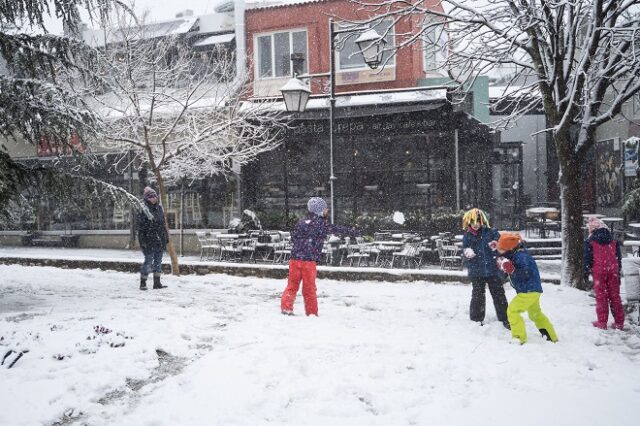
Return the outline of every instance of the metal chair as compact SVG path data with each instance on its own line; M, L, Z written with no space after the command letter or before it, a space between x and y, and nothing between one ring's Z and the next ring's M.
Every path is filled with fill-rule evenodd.
M456 269L462 266L462 258L458 251L458 247L452 244L448 244L441 239L436 240L436 245L441 267L443 269L450 269L446 266L450 266L451 269Z
M420 242L406 242L401 250L397 252L392 253L391 267L393 268L396 263L396 259L400 260L399 266L409 266L412 262L416 268L419 267L419 252Z
M219 248L219 244L217 244L217 237L213 236L207 232L196 232L197 239L201 249L200 256L200 260L209 259L214 256L215 250Z

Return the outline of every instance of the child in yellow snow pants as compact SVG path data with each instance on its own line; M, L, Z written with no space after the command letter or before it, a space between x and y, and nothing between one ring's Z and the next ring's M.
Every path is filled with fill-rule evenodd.
M521 315L525 310L544 338L553 342L557 342L558 338L554 328L548 318L542 311L540 305L540 298L543 291L537 266L534 259L521 244L522 241L520 235L515 233L502 232L495 247L500 255L497 260L498 265L501 270L509 275L510 281L517 294L507 307L507 316L511 329L512 337L519 340L520 344L524 344L527 340L525 325Z
M507 316L511 327L512 337L519 339L521 345L527 341L527 336L524 321L521 316L522 313L527 312L529 317L544 336L546 334L541 330L546 330L549 340L556 342L558 339L553 326L541 309L540 304L540 299L541 293L535 292L517 294L509 304L507 310Z

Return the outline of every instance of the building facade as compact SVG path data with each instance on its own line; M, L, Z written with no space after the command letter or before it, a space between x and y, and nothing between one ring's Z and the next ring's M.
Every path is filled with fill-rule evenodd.
M333 152L329 140L329 104L326 96L330 82L325 78L311 78L308 83L313 95L304 113L289 114L290 128L280 148L262 156L255 162L243 168L242 197L244 205L267 215L300 216L305 214L306 200L311 196L330 198L330 162L333 153L335 215L337 221L353 220L363 216L387 216L396 210L432 217L436 215L456 215L462 209L475 205L491 211L498 208L492 201L493 170L500 137L476 118L473 107L460 108L452 104L446 85L428 83L429 78L439 79L443 76L428 73L425 63L438 52L439 46L427 39L396 51L401 42L401 34L412 32L419 23L415 18L402 20L394 24L389 20L373 23L375 30L385 37L387 53L379 69L371 70L366 66L354 42L355 36L336 35L335 51L330 50L330 18L338 29L346 28L344 22L365 20L369 17L347 0L322 0L272 6L259 4L246 8L246 56L252 64L249 70L253 102L273 102L274 108L283 108L280 90L293 75L292 54L303 58L302 75L329 73L331 54L335 55L335 74L336 100L334 114ZM438 2L432 1L430 7L441 7ZM428 85L433 87L429 90L420 90Z

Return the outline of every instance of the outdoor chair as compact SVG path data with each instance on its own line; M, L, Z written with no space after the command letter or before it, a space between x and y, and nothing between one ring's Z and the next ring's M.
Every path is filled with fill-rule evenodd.
M248 238L243 240L241 247L242 258L256 263L255 254L258 240L255 238Z
M282 234L291 234L287 233L281 233L281 237L285 237L275 246L273 253L273 263L283 263L289 260L291 255L292 243L291 239L286 235Z
M237 261L241 260L242 256L242 247L243 241L236 237L226 236L226 234L220 234L218 238L220 245L220 260L233 261Z
M197 239L201 249L200 254L200 260L212 258L217 250L219 250L220 246L217 241L217 236L213 236L207 232L196 232Z
M441 267L443 269L456 269L461 268L462 264L462 258L460 253L458 253L458 247L441 239L436 240L436 245Z
M396 264L396 260L398 262L398 266L405 266L409 267L412 263L417 269L419 266L419 260L420 254L419 252L420 242L406 242L400 251L392 253L391 267L393 268Z
M360 265L363 260L366 261L367 267L369 264L371 254L367 250L368 248L361 237L357 237L355 243L347 243L347 251L346 258L349 262L349 266L353 266L354 261L357 261L356 267Z

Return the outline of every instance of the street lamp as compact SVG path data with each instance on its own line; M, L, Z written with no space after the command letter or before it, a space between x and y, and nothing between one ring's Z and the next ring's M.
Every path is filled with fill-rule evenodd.
M384 48L386 41L372 28L365 29L361 28L335 29L333 19L329 19L330 31L330 69L329 73L310 74L301 76L294 75L281 90L288 112L304 112L311 93L310 89L299 79L304 78L329 78L330 85L329 102L329 133L330 155L330 193L331 223L334 223L335 214L334 203L334 181L337 179L334 174L333 157L334 117L335 101L335 66L336 36L340 34L347 34L353 36L360 34L355 41L366 63L371 69L375 69L382 63Z

